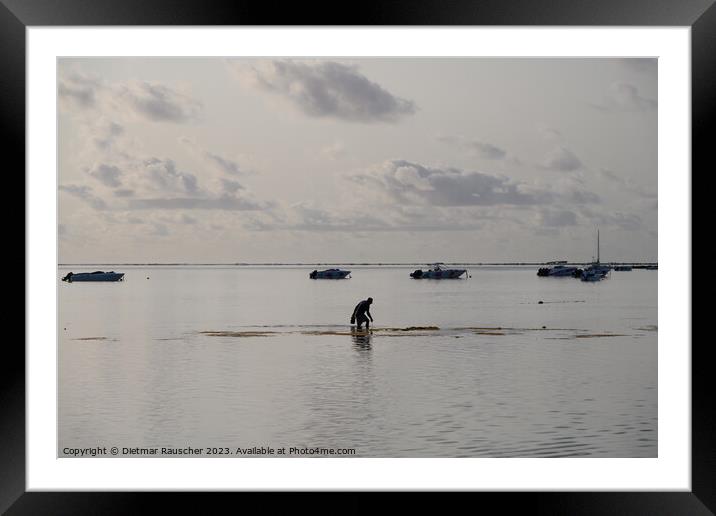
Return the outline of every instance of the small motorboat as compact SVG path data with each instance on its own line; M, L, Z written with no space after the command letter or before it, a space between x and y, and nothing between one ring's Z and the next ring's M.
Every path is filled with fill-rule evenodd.
M562 265L556 265L552 267L543 267L538 270L537 275L543 277L565 277L574 276L575 272L578 270L577 267Z
M459 279L464 273L466 276L467 270L465 269L453 269L443 268L441 263L438 263L431 265L431 269L424 271L419 269L409 274L412 279Z
M314 279L345 279L350 276L351 271L344 270L334 268L321 271L315 270L309 273L309 278Z
M104 271L97 271L89 273L76 273L70 272L61 280L69 283L76 282L97 281L104 282L123 281L124 273L117 273L113 271L106 272Z
M583 281L599 281L603 279L607 276L611 269L611 267L597 263L595 263L584 269L579 277Z

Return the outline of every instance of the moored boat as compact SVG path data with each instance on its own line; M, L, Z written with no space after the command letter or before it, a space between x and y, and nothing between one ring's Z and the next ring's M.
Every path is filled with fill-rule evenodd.
M467 269L453 269L443 268L439 262L435 264L431 265L431 269L424 271L419 269L409 274L412 279L459 279L463 274L467 275Z
M351 271L344 270L334 268L321 271L315 270L309 273L309 278L314 279L344 279L350 276Z
M579 278L583 281L598 281L605 278L612 269L612 265L602 264L600 261L600 249L599 230L597 230L597 256L596 261L593 261L589 266L584 269L577 269L575 272L574 277Z
M590 268L583 271L581 277L581 281L594 282L602 280L606 275L606 273L599 269L594 268Z
M552 267L543 267L538 270L537 275L543 277L565 277L574 276L575 272L578 270L577 267L562 265L555 265Z
M113 271L106 272L104 271L96 271L89 273L76 273L70 272L61 280L69 283L76 282L86 282L93 281L106 282L123 281L124 273L117 273Z

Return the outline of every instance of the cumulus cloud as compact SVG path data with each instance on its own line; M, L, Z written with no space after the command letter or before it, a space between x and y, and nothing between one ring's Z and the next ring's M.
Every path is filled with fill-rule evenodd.
M230 66L242 74L248 74L254 84L264 91L284 97L297 107L305 114L312 117L328 117L353 122L395 122L401 118L415 113L417 108L414 102L396 96L360 73L356 67L330 61L303 62L291 60L260 61L254 65L245 65L237 61L230 62Z
M468 138L461 136L454 136L444 135L438 137L438 141L445 143L456 145L475 154L479 157L484 159L495 160L506 158L506 151L496 145L475 139Z
M133 81L118 88L119 97L137 113L149 120L164 122L185 122L198 119L202 109L201 103L188 96L161 84L145 81Z
M544 158L541 164L542 168L555 171L568 172L576 171L582 167L582 163L578 157L570 150L563 146L558 145L549 151Z
M186 172L182 172L178 170L173 160L169 159L149 158L143 162L147 176L156 188L164 192L168 191L194 194L198 192L198 182L196 176Z
M182 137L178 140L198 158L209 165L213 169L221 173L233 176L244 175L248 173L239 163L237 160L204 148L192 139L187 137ZM246 159L246 155L241 157Z
M623 82L615 82L609 88L601 104L593 104L593 107L605 112L645 112L657 110L657 100L647 98L640 95L637 88L631 84Z
M110 83L75 72L68 72L58 77L58 95L61 105L67 109L96 110L106 116L126 117L130 115L137 116L147 120L159 122L184 123L199 120L203 108L202 104L189 95L167 85L148 81L132 81L117 83ZM113 130L115 137L123 127L115 121L108 128L110 138L98 136L95 142L99 147L111 144Z
M96 101L96 91L100 86L100 82L96 79L76 72L72 72L58 79L58 96L61 103L67 106L74 106L82 108L89 108L94 106Z
M124 127L120 124L111 120L102 120L96 129L96 135L92 138L94 143L100 150L109 150L120 135L121 136L124 132Z
M222 178L222 185L225 192L231 193L235 193L239 190L243 190L245 188L241 184L235 181Z
M530 191L526 186L513 182L506 178L475 172L467 172L452 168L443 169L426 167L422 165L402 160L393 160L384 163L365 174L355 174L348 177L356 183L379 188L398 202L409 204L425 204L437 206L479 206L502 205L532 205L547 202L552 198L548 192L535 190Z
M122 172L118 167L101 163L94 166L88 171L89 175L96 179L106 186L111 187L117 187L121 186L120 176L122 176Z
M122 169L114 165L102 164L96 165L87 170L87 174L111 189L96 192L88 185L60 185L60 190L82 200L96 210L111 210L115 212L138 210L184 210L271 211L274 207L274 203L255 200L250 192L240 183L224 178L218 178L215 182L201 185L196 175L179 168L173 159L153 157L141 158L128 156Z

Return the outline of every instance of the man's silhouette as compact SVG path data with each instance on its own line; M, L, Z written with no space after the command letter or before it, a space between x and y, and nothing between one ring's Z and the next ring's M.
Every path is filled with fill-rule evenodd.
M367 324L366 325L366 330L369 330L370 324L373 320L372 316L370 313L370 306L374 300L370 297L368 299L361 301L357 304L351 317L351 324L356 323L359 330L362 328L363 323Z

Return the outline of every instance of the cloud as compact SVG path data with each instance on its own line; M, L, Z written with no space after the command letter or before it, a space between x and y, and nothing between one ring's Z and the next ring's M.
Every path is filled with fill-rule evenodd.
M222 157L216 154L207 151L203 154L221 170L226 173L232 175L238 175L242 173L242 172L239 166L235 161L228 159Z
M599 173L602 178L611 183L621 190L628 191L646 199L654 199L658 196L656 191L642 187L634 183L630 178L621 176L608 169L600 169Z
M117 88L120 96L128 106L132 107L135 112L150 120L162 122L184 122L198 120L202 110L202 104L188 96L159 83L144 81L134 81Z
M446 143L456 145L475 154L479 157L484 159L495 160L506 158L506 151L496 145L475 139L472 139L461 136L439 136L437 140Z
M333 118L351 122L395 122L404 117L416 113L417 107L414 102L395 96L376 83L371 81L359 72L357 67L330 61L302 62L291 60L274 60L247 67L237 61L229 62L231 66L240 73L248 73L254 84L264 91L284 97L308 116L320 118Z
M583 215L592 221L592 225L605 226L611 226L630 231L642 229L644 225L641 218L637 215L632 213L596 211L590 209L582 206L581 211Z
M300 202L290 206L286 215L280 221L270 223L255 220L246 228L255 231L279 230L320 232L395 232L418 231L463 231L480 229L483 225L470 218L458 218L447 216L431 217L425 213L432 210L423 208L419 213L412 213L407 216L400 216L400 210L392 210L373 211L359 208L355 209L347 209L341 206L340 210L317 207L313 202Z
M550 150L544 158L541 164L541 167L548 170L567 172L576 171L582 167L582 163L576 155L570 150L562 146L556 146L551 150Z
M592 104L593 107L604 112L616 113L619 112L647 112L657 110L657 101L640 95L637 88L631 84L623 82L615 82L609 88L603 100L602 104Z
M98 164L88 171L89 175L96 179L106 186L111 187L118 187L122 185L120 178L123 172L117 167L112 165L102 164Z
M93 194L91 187L80 185L74 185L59 185L59 190L67 193L85 202L97 210L104 210L108 208L104 200Z
M547 202L552 198L548 191L531 191L523 185L511 182L508 178L450 168L445 169L431 168L403 160L393 160L384 163L365 174L357 174L347 177L354 182L370 187L377 187L398 202L408 204L426 204L436 206L481 206L504 205L533 205Z
M95 135L92 139L96 146L100 149L105 151L111 148L119 136L121 136L124 132L124 127L120 124L111 120L103 120L99 125L96 130L99 134Z
M180 172L177 168L173 160L169 159L149 158L143 162L148 177L155 187L164 192L169 191L196 194L198 191L198 184L196 176L192 174L184 172Z
M58 79L58 95L61 105L68 110L79 109L86 112L99 111L104 116L127 118L130 114L144 119L157 122L182 123L197 121L201 116L204 106L192 97L167 85L148 81L134 81L111 83L87 76L73 70L60 75ZM107 128L104 136L98 136L94 143L100 147L111 145L112 136L117 135L124 128L114 120Z
M186 137L180 137L179 140L189 151L197 157L211 166L215 170L223 174L234 176L243 175L250 173L242 167L236 160L206 149L190 138ZM245 156L241 156L242 159L249 159Z
M113 195L116 197L130 197L134 196L134 190L130 189L117 189L113 191Z
M185 197L163 198L153 198L131 199L128 202L128 208L134 210L142 210L146 209L165 210L185 209L194 210L212 210L241 211L262 210L270 207L270 203L261 203L241 198L233 197L229 195L224 195L217 197Z
M221 182L224 190L229 193L235 193L239 190L243 190L245 188L241 184L235 181L222 178Z
M76 72L72 72L58 79L58 96L61 102L68 106L76 106L82 108L89 108L94 106L96 102L96 91L99 86L99 82L95 79Z

